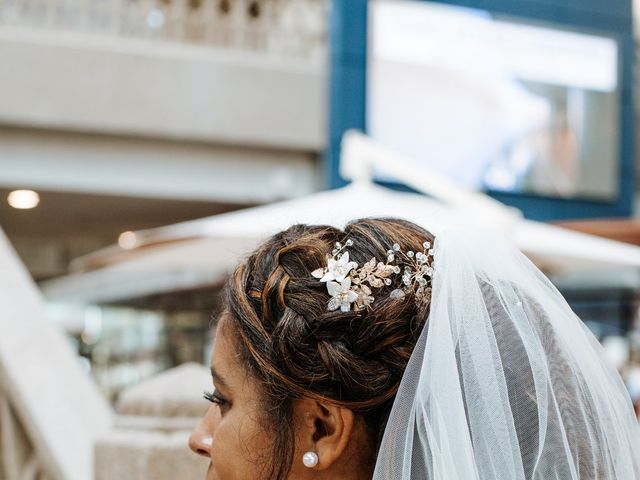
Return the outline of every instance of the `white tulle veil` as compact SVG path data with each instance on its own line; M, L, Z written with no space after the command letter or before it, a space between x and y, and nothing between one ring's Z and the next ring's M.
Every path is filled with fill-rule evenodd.
M600 345L545 276L508 241L492 233L451 228L441 231L435 241L435 272L429 317L406 369L390 415L377 458L374 480L474 480L523 480L528 479L553 480L627 480L640 478L640 435L625 386L615 370L604 361Z

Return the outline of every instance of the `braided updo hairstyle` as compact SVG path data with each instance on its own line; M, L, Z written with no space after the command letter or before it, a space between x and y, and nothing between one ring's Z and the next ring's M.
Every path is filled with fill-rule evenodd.
M312 276L311 272L326 265L328 256L336 243L351 239L350 259L362 265L373 257L383 260L395 242L405 251L421 251L423 241L433 242L433 235L420 227L404 220L372 218L353 221L342 230L327 226L296 225L268 239L237 267L224 289L224 309L242 360L253 377L257 380L265 400L265 424L271 429L274 438L271 470L267 478L285 479L291 468L294 453L293 400L306 397L344 407L363 417L374 452L378 449L392 404L405 368L428 314L428 306L414 301L410 295L402 300L390 298L389 293L402 284L398 274L392 284L376 290L373 304L359 311L327 311L329 297L325 284Z

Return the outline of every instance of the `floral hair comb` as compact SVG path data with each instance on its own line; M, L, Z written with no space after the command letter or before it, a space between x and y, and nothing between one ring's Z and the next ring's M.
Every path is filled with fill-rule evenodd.
M312 276L326 283L327 290L331 297L327 309L333 311L339 309L344 312L350 311L353 303L354 310L359 311L372 304L375 298L372 294L373 290L393 284L392 277L403 272L401 286L391 291L390 297L401 301L408 293L413 293L417 302L426 303L430 301L431 295L431 278L434 272L432 265L434 252L429 241L423 243L424 250L420 252L408 251L404 253L396 242L387 253L386 262L378 261L374 256L361 267L354 261L350 261L348 247L353 246L353 241L349 238L344 245L337 241L326 266L313 271ZM404 265L404 270L399 266L400 261Z

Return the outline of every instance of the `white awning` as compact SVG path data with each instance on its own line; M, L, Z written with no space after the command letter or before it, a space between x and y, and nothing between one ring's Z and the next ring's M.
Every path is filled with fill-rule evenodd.
M560 227L524 219L516 215L497 216L489 213L483 218L481 210L474 210L471 215L461 206L450 206L420 194L395 191L369 183L360 181L343 188L317 193L301 198L214 216L136 233L137 246L129 251L115 246L80 259L75 265L77 273L47 282L42 286L45 296L54 301L102 302L121 300L166 292L194 289L220 283L243 255L269 236L295 223L327 224L342 227L350 220L363 217L398 217L413 221L436 234L452 220L475 222L495 227L513 239L517 246L547 272L558 273L583 269L640 268L640 247L567 230Z
M520 212L504 205L486 195L463 188L427 169L417 171L410 160L379 145L367 137L356 132L348 132L343 139L341 165L341 175L354 181L348 186L285 201L135 233L131 250L114 246L79 259L72 267L77 273L47 282L42 286L45 296L54 301L97 302L112 302L163 293L202 288L220 283L243 255L267 237L296 223L332 225L341 228L351 220L366 217L397 217L415 222L436 235L450 223L461 222L494 228L511 238L517 246L547 273L562 275L582 270L632 270L634 274L640 270L640 247L602 238L523 218ZM429 195L394 191L371 183L371 174L376 167L390 169L406 184Z

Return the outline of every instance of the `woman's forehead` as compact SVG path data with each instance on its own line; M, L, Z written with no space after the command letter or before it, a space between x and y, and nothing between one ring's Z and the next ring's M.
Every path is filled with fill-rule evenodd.
M211 360L211 366L212 372L222 373L228 369L228 364L232 363L230 357L229 340L229 336L226 331L229 329L223 327L223 323L221 320L216 327Z
M237 350L237 346L233 336L233 330L223 316L219 322L215 334L211 363L211 371L214 382L221 386L233 387L242 385L246 379L246 370L240 360Z

